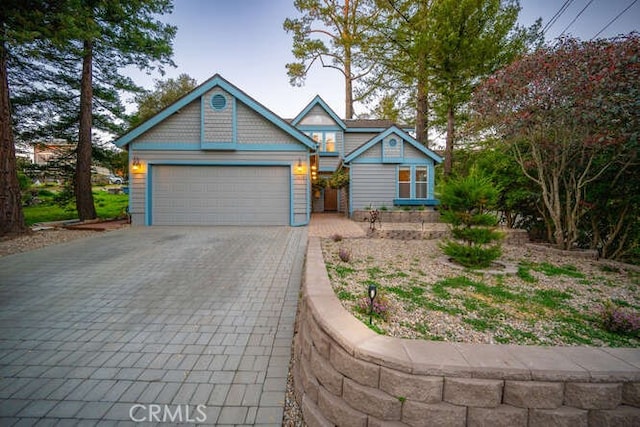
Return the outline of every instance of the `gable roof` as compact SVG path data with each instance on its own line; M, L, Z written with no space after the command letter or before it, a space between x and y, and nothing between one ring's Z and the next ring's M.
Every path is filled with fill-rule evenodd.
M317 105L321 107L343 130L347 127L343 120L338 117L337 115L319 95L316 95L312 101L291 121L292 126L297 126L302 119L311 111L311 109Z
M221 88L242 102L254 111L276 126L313 151L315 151L315 144L311 138L274 113L218 74L215 75L175 102L158 113L154 116L129 131L114 141L115 145L121 148L127 145L144 133L192 102L198 99L216 86Z
M434 152L430 150L410 135L395 125L392 125L383 132L363 144L345 156L344 163L349 163L356 158L391 134L395 134L399 136L419 151L423 153L428 157L432 159L437 163L440 163L444 160Z

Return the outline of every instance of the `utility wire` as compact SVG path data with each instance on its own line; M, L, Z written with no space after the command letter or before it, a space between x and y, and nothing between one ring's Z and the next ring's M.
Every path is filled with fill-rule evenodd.
M550 20L544 27L542 31L544 35L555 23L573 1L574 0L566 0L560 8Z
M591 40L595 39L620 17L621 16L635 4L638 0L633 0L626 8L613 18L610 22L605 25L605 27L600 30L597 34L593 36Z
M584 7L574 18L563 30L560 35L560 37L571 27L582 14L590 5L594 0L590 0Z

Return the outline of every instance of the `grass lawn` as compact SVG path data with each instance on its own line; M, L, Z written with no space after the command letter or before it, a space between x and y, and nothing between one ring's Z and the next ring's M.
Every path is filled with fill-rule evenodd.
M489 275L481 272L454 268L438 261L443 256L436 241L405 241L386 239L348 239L338 242L327 239L322 242L325 262L333 288L344 307L378 333L401 338L424 339L459 342L543 345L582 345L624 347L640 347L640 333L611 331L602 320L607 307L614 307L630 315L634 322L640 321L640 273L636 270L621 270L590 260L561 257L520 247L505 245L503 258L518 265L518 274ZM378 289L373 317L373 325L369 325L370 309L366 293L369 285L376 285ZM339 250L347 251L352 255L347 263L340 259Z
M23 208L25 219L27 225L32 225L36 223L53 221L68 220L78 218L77 212L73 203L63 207L55 203L54 198L57 193L47 189L39 190L38 198L40 203L31 206L27 206ZM128 203L128 195L124 194L110 194L101 187L95 187L93 191L94 202L99 219L106 219L120 217L126 210Z

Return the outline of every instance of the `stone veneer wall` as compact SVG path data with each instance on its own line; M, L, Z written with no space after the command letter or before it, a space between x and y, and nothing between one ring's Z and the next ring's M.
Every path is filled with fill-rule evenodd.
M432 223L439 222L440 218L440 213L432 209L423 209L425 210L397 211L379 211L379 217L384 225L385 222L408 223L419 223L423 221L426 223ZM354 210L351 217L355 221L362 221L369 217L370 210Z
M640 350L634 349L467 344L398 339L379 335L369 329L345 310L333 292L325 269L319 238L311 238L308 247L302 299L297 321L297 332L294 342L294 391L308 426L486 426L640 426Z

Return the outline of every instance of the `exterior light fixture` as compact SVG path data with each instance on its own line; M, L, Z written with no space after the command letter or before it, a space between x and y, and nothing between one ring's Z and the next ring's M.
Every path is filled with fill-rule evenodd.
M139 171L141 168L142 167L140 161L137 157L135 157L133 158L132 169L134 171Z
M368 296L370 300L370 324L372 324L373 305L375 297L376 297L377 293L377 288L375 285L371 284L368 288Z
M311 169L315 174L315 172L317 168L315 164L314 163L311 167Z
M305 170L305 166L301 161L299 158L298 161L296 165L295 170L297 174L304 174Z

